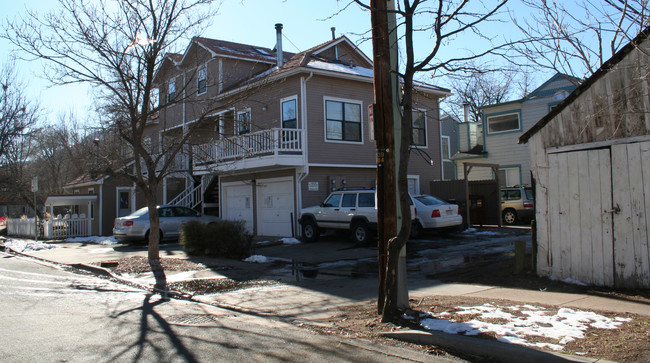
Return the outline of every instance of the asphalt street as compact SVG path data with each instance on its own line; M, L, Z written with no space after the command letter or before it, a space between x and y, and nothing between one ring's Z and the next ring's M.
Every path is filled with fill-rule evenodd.
M57 265L0 252L0 318L2 322L0 355L3 361L22 362L32 361L103 362L127 361L134 362L292 361L330 362L335 361L391 361L449 361L410 350L389 346L374 345L366 341L338 338L314 334L272 316L262 316L199 303L179 300L166 301L147 292L94 276L69 272Z

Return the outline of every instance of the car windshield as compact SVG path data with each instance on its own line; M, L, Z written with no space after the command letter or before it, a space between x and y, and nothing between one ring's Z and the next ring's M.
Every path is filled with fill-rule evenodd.
M435 197L428 195L418 195L413 198L417 200L421 203L425 205L430 206L436 205L445 204L445 202Z
M137 217L144 216L142 215L148 214L148 207L144 207L140 209L129 215L129 217Z
M534 200L533 190L528 188L526 188L525 191L526 196L528 200Z

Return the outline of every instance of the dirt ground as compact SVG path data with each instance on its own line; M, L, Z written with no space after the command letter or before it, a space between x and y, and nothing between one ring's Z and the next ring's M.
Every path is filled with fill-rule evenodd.
M376 307L376 301L370 301L345 307L334 317L323 321L301 322L295 324L322 334L334 334L346 337L357 337L394 345L408 346L434 355L455 356L472 361L488 361L483 357L467 356L460 352L446 351L439 347L418 345L400 342L380 336L382 332L404 329L422 329L417 318L422 314L448 312L451 317L462 321L468 317L455 314L458 306L478 306L487 303L499 306L513 305L512 301L490 299L446 296L433 296L411 301L411 310L408 314L415 319L403 319L390 323L382 323ZM650 305L650 290L609 290L568 284L539 277L530 272L517 275L513 275L514 263L513 259L497 260L429 276L430 278L447 282L461 282L528 289L561 292L577 292L610 297L617 299L638 301ZM650 362L650 317L631 314L616 314L615 317L631 318L617 329L588 329L583 339L577 339L565 345L563 353L574 354L585 357L604 359L619 362ZM171 289L195 294L212 293L259 285L273 284L273 281L237 281L223 279L195 282L185 282L170 284ZM118 265L113 268L116 273L131 272L142 272L150 270L145 258L131 258L118 261ZM175 259L163 259L163 267L169 270L189 270L204 267L188 261ZM548 338L528 337L530 343L551 343ZM475 339L495 339L495 335L479 334ZM604 311L596 313L613 318L614 314ZM558 311L552 307L545 307L551 312Z

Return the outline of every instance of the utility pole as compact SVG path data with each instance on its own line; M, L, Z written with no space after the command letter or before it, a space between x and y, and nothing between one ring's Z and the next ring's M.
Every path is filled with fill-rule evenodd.
M379 275L378 298L378 313L383 312L386 295L386 280L388 255L388 240L397 234L396 201L396 194L394 128L394 100L400 93L394 94L396 89L399 89L399 82L397 78L397 56L391 52L391 37L396 38L395 33L391 34L388 17L395 14L389 15L388 11L394 9L394 0L370 0L373 52L374 96L374 102L373 113L375 125L375 136L377 152L377 199L378 221L378 271Z

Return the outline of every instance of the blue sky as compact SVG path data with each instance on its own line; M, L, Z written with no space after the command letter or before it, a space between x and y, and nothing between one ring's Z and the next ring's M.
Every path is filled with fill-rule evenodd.
M201 36L273 48L275 44L275 33L274 24L282 22L284 38L283 46L286 51L295 52L301 51L331 39L331 27L335 27L337 36L343 34L359 45L360 49L370 57L372 52L370 41L360 42L370 28L369 13L354 5L342 11L342 7L348 4L348 0L224 0L219 13L213 20L212 24ZM55 120L58 113L72 110L83 120L91 116L88 110L92 103L91 95L87 91L87 87L78 85L49 87L48 83L39 77L42 73L43 65L37 61L27 62L19 61L17 65L20 77L27 84L26 95L38 99L46 111L50 120ZM13 18L23 13L26 7L40 11L45 11L56 7L56 0L12 0L3 4L3 15L0 20L4 22L5 17ZM457 54L471 48L480 47L480 43L460 39L444 49L447 54ZM512 33L512 25L506 24L492 24L484 31L492 31L494 36ZM0 61L5 63L11 46L6 40L0 40L0 49L3 49ZM431 44L425 37L418 45L421 51L431 50ZM441 83L435 80L426 80L437 85ZM518 6L516 0L513 6Z

